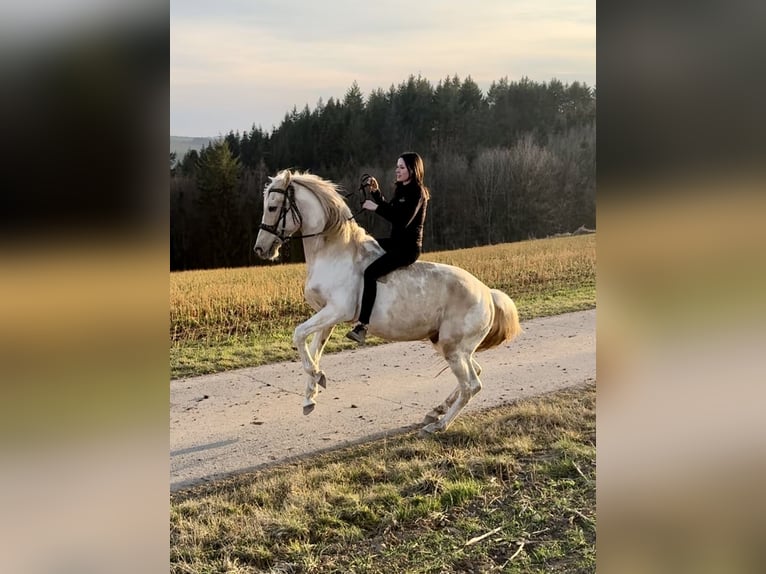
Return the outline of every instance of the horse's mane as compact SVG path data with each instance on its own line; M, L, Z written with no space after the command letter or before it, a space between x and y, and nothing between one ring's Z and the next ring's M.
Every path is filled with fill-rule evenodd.
M355 238L359 242L364 240L366 233L356 222L352 217L351 211L344 201L337 185L314 174L297 171L283 170L271 179L270 187L279 182L284 190L291 183L297 184L307 189L319 200L326 217L326 223L323 233L326 237L336 237L347 243Z

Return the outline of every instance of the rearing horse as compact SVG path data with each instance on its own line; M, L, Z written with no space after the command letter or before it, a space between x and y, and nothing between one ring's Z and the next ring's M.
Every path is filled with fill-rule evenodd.
M313 411L319 385L326 388L326 377L319 364L323 349L336 324L357 320L360 307L364 269L384 252L378 243L357 224L335 184L312 174L282 170L264 188L264 214L254 249L259 258L276 259L281 244L289 238L302 238L307 268L307 275L304 292L306 301L317 313L295 328L293 340L308 378L303 406L305 415ZM418 261L386 276L379 286L368 329L370 333L387 340L410 341L429 339L446 361L459 383L445 401L426 414L424 431L431 433L446 429L474 395L481 390L480 368L473 356L475 352L495 347L521 333L516 305L508 296L499 290L491 289L465 270L445 264ZM314 333L310 346L306 340Z

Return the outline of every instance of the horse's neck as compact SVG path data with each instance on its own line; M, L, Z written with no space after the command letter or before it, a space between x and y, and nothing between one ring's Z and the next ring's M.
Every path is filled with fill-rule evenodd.
M353 242L345 243L336 237L329 237L321 234L320 236L309 238L303 240L304 253L307 265L312 266L318 261L325 259L356 259L358 247Z
M318 262L324 259L336 261L345 259L351 262L363 271L369 262L382 254L382 250L377 243L360 228L353 230L348 241L321 233L326 225L326 219L318 199L307 191L299 188L300 198L303 204L303 226L302 233L306 235L315 234L319 235L303 239L304 254L307 266L312 267ZM348 225L356 225L354 222Z
M371 237L367 236L361 241L354 237L348 242L343 242L340 238L323 236L303 239L304 253L307 266L310 268L326 260L333 261L347 260L362 272L370 262L382 254L382 249Z
M326 240L324 236L315 237L303 239L303 244L305 260L308 267L313 267L323 250Z

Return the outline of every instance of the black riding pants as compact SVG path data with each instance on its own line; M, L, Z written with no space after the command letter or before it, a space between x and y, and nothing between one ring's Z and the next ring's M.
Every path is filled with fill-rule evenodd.
M365 269L364 276L364 284L359 321L365 325L369 323L370 317L376 297L377 291L377 279L389 273L394 270L411 264L417 260L420 254L419 250L415 251L403 252L395 249L391 249L374 261ZM383 241L379 241L385 250L387 246L387 242Z

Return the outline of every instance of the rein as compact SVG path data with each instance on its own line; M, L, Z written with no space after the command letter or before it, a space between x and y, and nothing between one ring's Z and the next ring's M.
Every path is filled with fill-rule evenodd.
M367 199L369 199L367 190L369 189L369 179L371 178L370 174L366 173L362 175L361 180L360 186L356 192L341 193L342 196L347 199L351 197L356 193L361 192L360 207L356 212L352 212L352 216L347 219L349 220L354 219L365 210L361 207Z

